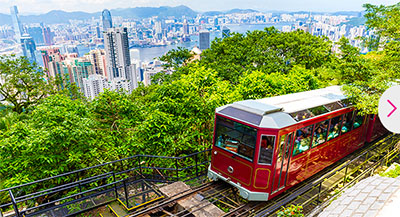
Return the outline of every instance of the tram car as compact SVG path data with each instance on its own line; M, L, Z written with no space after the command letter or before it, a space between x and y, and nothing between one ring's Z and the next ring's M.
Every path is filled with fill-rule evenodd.
M215 119L214 138L211 161L208 171L208 177L213 180L222 180L238 188L241 196L247 200L256 201L267 201L306 179L342 158L358 149L365 144L387 133L376 115L361 116L349 103L339 86L331 86L327 88L256 100L246 100L216 108Z

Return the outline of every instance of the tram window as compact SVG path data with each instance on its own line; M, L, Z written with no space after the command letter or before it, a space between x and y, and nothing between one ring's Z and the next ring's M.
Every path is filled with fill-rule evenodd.
M316 116L327 113L328 112L330 112L323 106L317 106L319 107L310 108L309 111L314 115L312 116Z
M216 137L215 145L226 150L242 157L253 162L253 158L255 147L257 135L257 130L248 126L244 125L228 119L220 117L217 117L216 128L216 132L215 139Z
M352 129L353 121L353 111L350 112L344 115L342 127L342 134L344 134L348 132Z
M338 102L333 102L335 103L331 103L324 106L331 111L333 111L343 108L343 105Z
M283 150L284 149L287 135L282 135L280 138L279 148L278 149L278 153L277 162L280 162L282 160Z
M342 124L342 116L337 116L339 117L332 118L330 122L330 128L328 136L328 141L337 137L340 135L340 131Z
M313 138L312 147L315 147L322 144L326 142L326 139L328 130L329 120L325 120L327 121L320 122L315 125L314 134Z
M275 136L267 136L263 135L261 138L260 150L258 163L261 164L266 164L270 165L272 164L273 150L274 150Z
M290 114L292 117L293 118L297 121L301 121L309 118L315 116L308 110L304 110L296 112Z
M353 129L355 129L359 127L363 124L364 116L358 114L358 111L356 111L355 114L355 119L353 125Z
M296 131L296 136L294 144L293 155L294 156L306 151L310 148L311 139L312 137L312 133L314 125L310 125L310 126L305 127Z

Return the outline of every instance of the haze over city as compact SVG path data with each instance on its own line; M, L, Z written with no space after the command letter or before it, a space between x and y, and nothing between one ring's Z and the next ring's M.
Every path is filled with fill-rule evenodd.
M334 1L330 0L286 0L282 1L270 0L221 0L217 1L209 0L195 0L191 1L185 0L122 0L115 1L111 0L70 0L66 1L56 0L0 0L1 8L0 13L9 13L9 8L13 5L17 5L21 14L32 14L45 13L52 10L79 11L92 12L99 11L105 8L111 9L135 7L148 7L171 6L185 5L196 11L211 11L216 10L221 11L236 8L246 8L264 11L278 10L289 11L321 11L325 12L346 11L358 11L363 10L362 5L366 3L389 5L397 3L397 0L338 0Z

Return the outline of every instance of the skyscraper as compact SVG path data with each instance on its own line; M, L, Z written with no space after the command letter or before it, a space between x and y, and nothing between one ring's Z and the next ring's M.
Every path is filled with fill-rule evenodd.
M32 37L37 45L39 45L44 44L43 31L44 30L40 27L29 27L27 30L28 34Z
M183 23L183 34L185 35L189 35L189 23L188 25L186 18Z
M100 49L95 49L97 50L92 50L89 52L89 56L91 64L93 65L94 73L95 74L101 75L105 77L107 77L106 65L106 60L105 51Z
M107 69L108 80L110 81L125 80L130 82L131 90L137 87L137 79L136 72L131 65L129 49L128 35L126 26L119 28L112 28L108 29L108 31L104 33L104 43L106 55Z
M43 38L45 45L49 45L48 46L52 45L52 41L53 37L52 33L49 27L44 27L42 28L43 34Z
M19 19L17 6L12 6L10 9L13 25L14 30L15 34L17 40L19 40L23 33L23 28L21 24Z
M210 46L210 33L207 31L203 31L199 33L199 40L200 46L198 47L202 50L208 49Z
M29 34L23 34L20 39L21 44L23 52L23 55L26 56L31 63L36 62L36 55L35 57L36 46L34 41L32 37L31 38Z
M42 57L44 66L47 70L46 72L49 77L55 77L55 76L57 73L57 67L55 67L55 63L60 62L64 60L64 56L62 55L61 54L59 48L51 48L47 49L42 49L41 52Z
M222 30L222 38L225 38L230 36L230 29L225 26L224 26Z
M96 34L97 38L101 38L100 28L98 25L96 28Z
M112 28L112 19L111 14L109 10L106 9L102 11L102 19L103 27L103 31L107 31L107 29Z

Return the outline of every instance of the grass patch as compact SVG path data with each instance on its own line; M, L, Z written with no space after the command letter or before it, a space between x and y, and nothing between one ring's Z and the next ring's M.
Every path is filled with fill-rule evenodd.
M396 163L393 163L387 170L379 174L380 176L385 177L395 178L399 176L400 174L400 165Z

